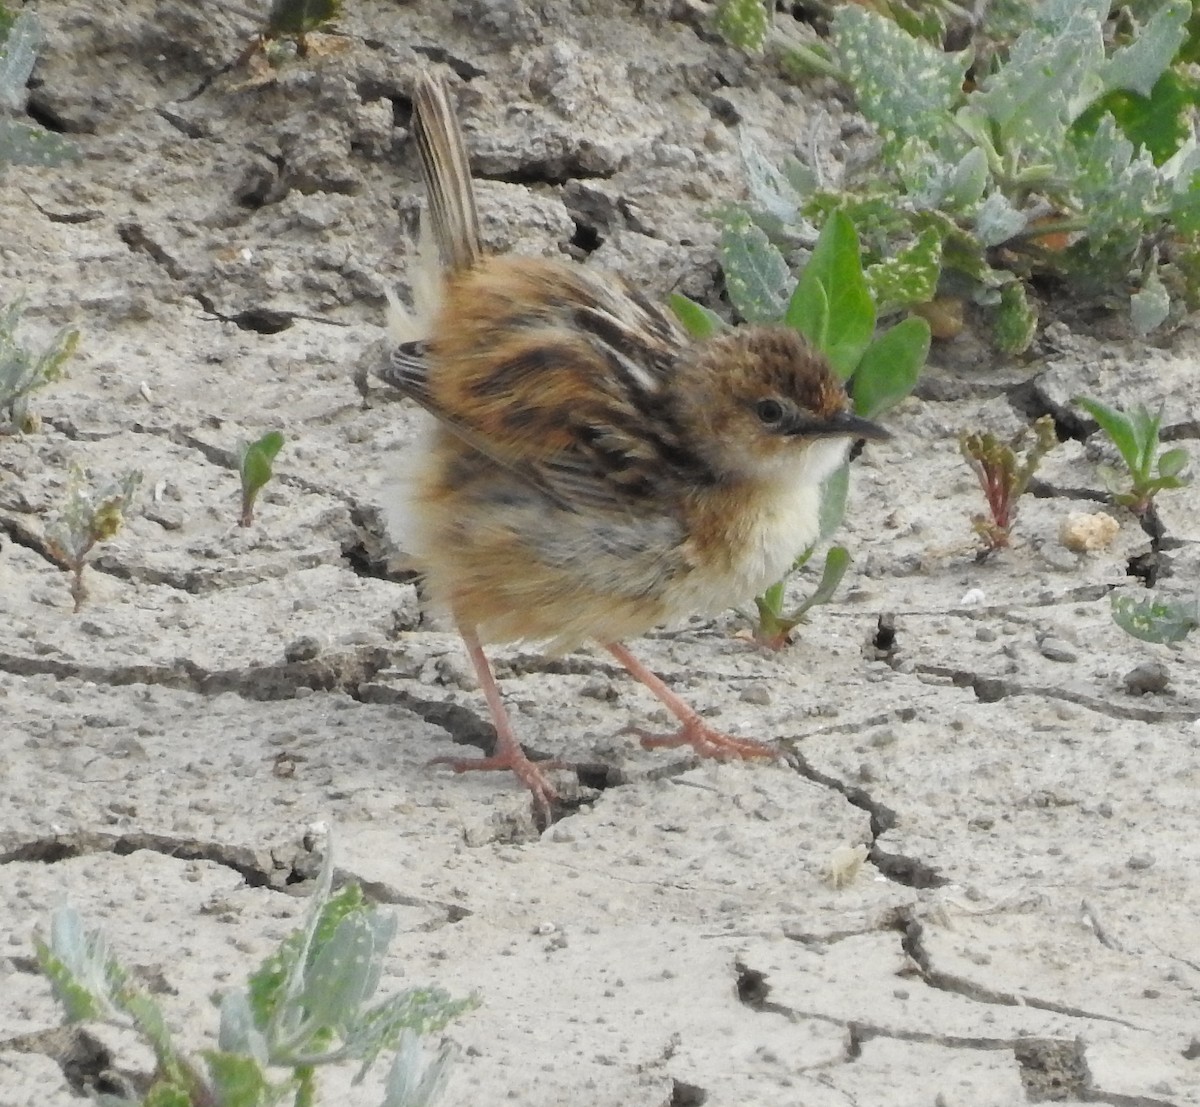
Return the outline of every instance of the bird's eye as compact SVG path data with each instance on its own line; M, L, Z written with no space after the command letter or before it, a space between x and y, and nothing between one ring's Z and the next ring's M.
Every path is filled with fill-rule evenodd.
M767 426L773 426L778 424L783 420L785 413L783 405L776 399L766 398L757 402L755 406L755 412L760 421Z

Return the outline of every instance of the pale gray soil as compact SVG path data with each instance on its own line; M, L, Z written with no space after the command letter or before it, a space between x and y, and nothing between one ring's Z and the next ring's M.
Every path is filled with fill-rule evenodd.
M1068 440L1044 463L1037 497L1024 501L1016 548L978 564L968 519L983 505L955 441L964 427L1009 432L1045 410L1082 436L1067 407L1073 394L1165 405L1168 437L1200 437L1197 333L1188 327L1149 343L1128 338L1117 315L1096 331L1054 322L1026 362L999 363L971 338L936 348L922 390L890 419L897 436L856 463L845 542L856 559L836 604L817 610L791 650L768 656L736 636L736 615L635 642L642 656L723 727L793 748L801 767L697 764L681 753L641 751L622 726L663 722L650 697L598 652L547 662L528 649L496 650L498 676L521 734L534 750L584 764L558 780L579 807L539 836L526 795L502 775L453 776L426 763L490 733L457 638L422 621L413 584L388 577L379 508L389 458L412 437L414 413L374 388L366 407L351 378L382 334L384 287L404 287L417 199L407 92L420 65L447 60L470 84L462 99L490 248L575 256L622 271L659 298L675 287L717 302L712 228L703 211L740 193L739 124L776 158L819 133L834 162L843 110L832 94L791 89L698 33L700 4L349 0L340 38L258 83L233 63L254 25L225 3L60 0L38 6L49 36L32 93L37 117L71 131L85 157L76 169L7 171L0 194L0 302L27 295L27 335L42 341L66 323L84 332L69 378L37 397L42 432L0 442L0 1104L63 1107L102 1070L145 1071L149 1056L125 1035L90 1027L102 1051L63 1067L72 1041L46 1035L60 1017L32 961L32 933L69 900L153 986L185 1041L201 1049L216 1026L210 992L240 979L298 920L321 826L335 828L338 868L400 917L384 988L432 982L483 1001L448 1032L464 1049L444 1103L534 1106L1003 1107L1042 1100L1164 1107L1200 1106L1200 681L1196 637L1176 649L1139 644L1110 622L1109 593L1143 589L1127 568L1151 544L1133 518L1104 504L1097 441ZM42 537L74 461L106 478L137 467L146 477L135 515L86 572L91 595L78 615ZM1160 586L1193 596L1200 559L1200 491L1164 494ZM238 529L235 447L275 427L288 437L254 528ZM1075 555L1058 544L1060 521L1075 510L1114 512L1122 529L1107 551ZM1123 677L1146 661L1166 667L1166 691L1131 695ZM893 648L877 648L878 619L894 615ZM870 851L860 870L844 861L858 844ZM362 1088L329 1102L376 1103Z

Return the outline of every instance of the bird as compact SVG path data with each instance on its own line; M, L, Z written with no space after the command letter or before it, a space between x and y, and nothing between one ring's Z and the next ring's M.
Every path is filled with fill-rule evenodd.
M434 416L421 453L397 493L403 545L423 577L427 598L457 624L497 734L491 755L475 759L436 758L456 771L508 770L527 788L546 817L560 797L541 764L530 759L516 736L484 649L485 643L534 642L551 656L597 642L666 706L680 728L666 735L631 727L645 748L688 746L702 757L732 759L780 758L776 745L723 733L708 723L623 643L655 627L729 609L780 579L818 535L821 485L845 460L851 442L888 438L886 429L853 413L844 385L821 352L785 325L744 325L697 341L670 314L618 275L566 260L485 253L466 146L445 79L423 71L413 87L413 131L427 194L413 285L414 312L406 312L392 296L391 343L376 376Z

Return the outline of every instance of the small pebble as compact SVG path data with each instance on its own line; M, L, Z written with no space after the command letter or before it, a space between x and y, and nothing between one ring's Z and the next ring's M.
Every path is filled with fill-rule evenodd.
M1148 661L1136 667L1124 676L1123 683L1128 694L1139 695L1162 693L1167 689L1170 681L1169 673L1165 665L1157 661Z
M765 706L770 705L772 701L772 694L770 688L764 683L759 682L749 685L743 689L739 697L741 701L756 705Z
M1087 552L1107 549L1119 532L1120 526L1116 519L1104 512L1094 514L1074 512L1067 515L1060 525L1059 540L1062 545L1073 552Z
M294 640L285 647L285 661L292 663L313 660L320 654L321 644L315 636L303 636Z
M1059 638L1048 636L1040 641L1040 651L1043 656L1050 660L1058 662L1073 662L1078 659L1078 655L1067 642Z
M1135 871L1143 871L1147 870L1153 866L1155 862L1155 858L1150 854L1146 853L1136 853L1129 857L1126 864L1129 869Z

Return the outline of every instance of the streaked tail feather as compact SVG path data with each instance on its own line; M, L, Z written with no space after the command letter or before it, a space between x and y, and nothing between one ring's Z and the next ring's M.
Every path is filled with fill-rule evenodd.
M426 73L418 78L414 94L413 128L419 151L428 196L431 228L444 267L452 272L472 267L482 258L477 211L465 143L446 85L439 77Z

